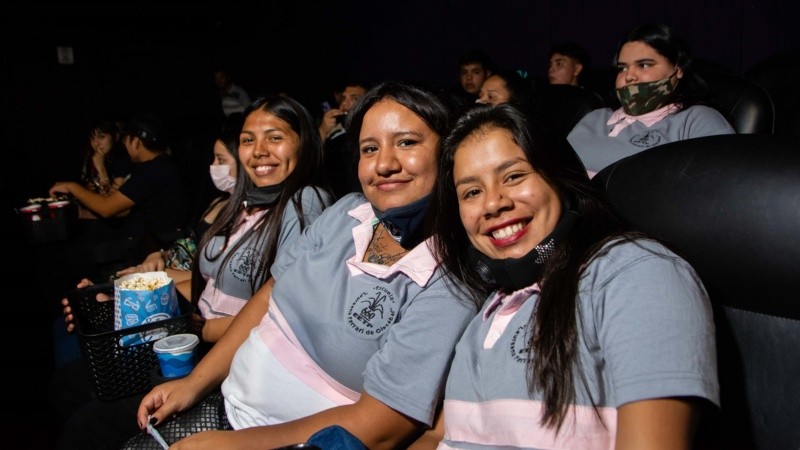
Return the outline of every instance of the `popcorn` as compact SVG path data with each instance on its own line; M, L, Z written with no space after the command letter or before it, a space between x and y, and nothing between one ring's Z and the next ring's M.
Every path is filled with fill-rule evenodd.
M179 316L180 312L174 282L164 271L135 274L131 274L115 280L115 295L114 324L116 330L143 325ZM163 328L156 328L151 330L123 336L120 343L123 347L157 340L167 335L167 330Z
M150 277L146 278L142 276L136 276L122 280L119 284L120 288L131 290L145 290L152 291L169 284L170 279L158 278L154 278Z

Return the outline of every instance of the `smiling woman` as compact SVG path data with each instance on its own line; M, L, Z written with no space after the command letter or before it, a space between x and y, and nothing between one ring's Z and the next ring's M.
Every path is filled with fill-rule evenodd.
M482 253L496 259L521 258L535 245L541 242L555 227L562 214L559 196L538 172L534 171L521 149L516 145L510 132L501 128L493 128L479 135L472 135L462 143L453 169L456 191L458 195L460 216L472 245Z
M579 160L563 139L557 138L511 105L477 106L460 118L444 145L435 202L438 213L434 231L437 252L453 280L453 287L484 306L460 338L448 377L443 413L434 430L420 440L417 447L464 448L688 448L702 403L719 403L715 359L714 327L707 295L690 265L659 242L643 234L627 231L601 194L591 184Z
M296 149L299 147L300 137L289 124L267 111L256 109L247 116L240 135L239 152L239 158L248 176L257 187L277 185L284 181L294 169L297 163L298 153Z
M367 91L351 112L346 133L348 150L359 155L358 173L363 193L350 193L325 210L287 250L278 255L271 271L273 278L254 294L222 337L186 378L157 386L143 398L138 411L139 426L144 430L151 419L158 421L157 429L169 443L206 448L273 448L306 441L314 431L332 425L342 425L368 447L402 448L433 422L456 341L476 310L473 304L455 296L430 250L430 225L425 219L437 172L436 162L442 138L450 127L450 111L434 93L403 83L385 82ZM269 176L280 158L263 157L254 146L252 156L241 154L242 162L259 176ZM154 440L145 433L130 439L127 449L153 448ZM243 135L243 140L280 134L264 122L265 127ZM264 150L278 149L280 143L267 138ZM221 394L201 398L221 386Z
M193 331L202 337L201 354L218 341L258 289L270 278L276 260L332 202L332 194L317 183L322 173L322 145L312 117L303 105L289 96L261 97L248 107L241 133L229 137L226 132L219 148L215 145L215 163L227 162L221 174L230 176L231 170L237 175L232 183L225 184L233 191L200 238L189 272L182 270L170 270L169 275L180 285L190 284L188 296L200 314L193 317ZM89 401L68 418L59 441L59 448L101 448L118 447L121 439L136 432L136 421L133 413L141 398L141 393L115 402ZM53 384L63 393L56 405L67 415L77 402L77 396L64 388L67 378L57 371ZM164 267L161 252L156 252L157 263ZM83 380L79 366L73 373Z

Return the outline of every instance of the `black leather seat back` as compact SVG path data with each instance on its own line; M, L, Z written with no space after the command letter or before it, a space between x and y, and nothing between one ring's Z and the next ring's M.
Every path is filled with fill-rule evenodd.
M800 439L800 145L788 136L766 135L725 135L692 139L662 145L621 160L603 170L592 181L602 187L627 220L638 228L666 241L696 269L710 295L715 314L722 407L718 414L706 417L701 427L698 448L729 449L799 449Z
M726 116L738 134L773 134L775 125L775 109L769 93L760 85L754 81L731 73L711 72L702 75L715 97L715 106Z
M800 47L787 52L772 56L752 66L744 72L744 76L755 81L769 92L775 107L775 134L790 134L796 136L800 135L800 97L800 53Z

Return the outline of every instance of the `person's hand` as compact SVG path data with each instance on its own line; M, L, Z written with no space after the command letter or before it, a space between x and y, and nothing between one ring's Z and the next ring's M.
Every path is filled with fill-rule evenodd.
M166 266L164 259L160 251L156 251L149 254L146 258L141 265L144 271L148 272L159 271L163 271Z
M159 271L163 271L165 268L165 263L160 251L150 253L142 263L136 266L132 266L121 270L116 273L117 276L122 276L134 273L141 273Z
M105 161L105 156L106 156L100 149L96 148L93 148L94 152L92 156L92 160L95 166L96 167L100 165L104 165Z
M190 378L188 377L163 383L154 387L141 401L137 413L137 423L142 430L145 430L151 417L155 419L154 425L160 423L169 418L176 413L187 409L194 405L197 401L198 390L189 382Z
M68 332L71 333L74 331L74 318L72 309L67 298L63 298L61 301L65 324ZM75 286L80 289L93 285L91 280L84 278ZM114 298L102 292L96 295L96 300L102 302L111 300Z
M56 182L48 191L49 197L55 197L60 196L71 193L70 189L73 182Z
M319 130L320 128L320 133L323 140L327 137L336 126L337 124L336 117L346 113L345 111L337 108L333 108L324 113L321 120Z
M64 318L65 325L68 332L71 333L74 331L74 317L72 313L73 312L69 302L68 298L64 297L61 301ZM80 289L84 288L93 284L90 280L84 278L78 283L76 287Z

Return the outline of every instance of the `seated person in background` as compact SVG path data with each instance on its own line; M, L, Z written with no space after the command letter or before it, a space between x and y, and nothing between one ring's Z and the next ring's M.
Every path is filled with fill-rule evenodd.
M213 148L214 160L210 168L211 178L215 185L223 194L212 201L189 236L177 240L166 250L155 251L148 255L140 264L118 271L115 275L120 276L138 272L165 271L175 281L176 289L187 299L191 298L190 289L191 283L187 281L191 278L192 262L195 256L197 237L201 237L214 221L227 202L235 186L238 164L236 151L238 144L239 132L234 133L226 132L216 139ZM54 322L53 335L55 368L58 368L79 357L80 353L76 337L71 334L74 328L72 311L68 301L65 297L62 301L64 317L58 317ZM78 283L77 288L84 288L93 283L85 278ZM112 299L104 294L98 294L98 301L106 301ZM66 322L66 328L62 322Z
M360 80L349 80L342 84L338 107L330 109L324 112L319 125L319 133L323 141L323 147L324 169L337 200L350 192L358 192L360 189L355 171L356 155L349 153L346 149L345 121L350 111L370 87L368 83Z
M549 84L563 84L577 86L582 86L582 74L588 73L590 58L588 53L584 48L573 42L566 42L555 45L549 52L548 73L548 78Z
M271 276L271 267L277 256L299 239L302 231L314 221L331 202L332 194L325 189L313 184L321 175L321 143L312 117L300 103L288 97L277 96L258 99L248 108L239 139L238 151L239 159L237 180L230 198L200 240L191 270L180 284L191 284L190 292L180 289L199 310L201 316L195 317L194 330L206 344L216 342L249 299ZM111 404L99 400L90 402L76 411L66 424L59 440L59 448L96 448L111 444L136 432L136 423L133 414L142 396L138 395ZM58 413L63 416L78 406L75 393L66 399L64 389L80 390L74 387L80 384L75 374L85 373L85 369L76 364L77 368L56 372L51 383L51 390ZM70 328L72 318L69 304L63 308ZM165 264L163 260L146 269L157 269ZM221 151L215 146L215 154Z
M323 142L329 139L334 139L339 136L343 136L345 132L345 120L349 112L362 97L369 88L369 84L360 80L348 80L342 83L340 96L338 96L339 102L337 107L329 109L323 113L318 129Z
M631 30L620 42L614 59L618 72L616 79L616 94L623 107L613 112L609 107L591 111L579 121L568 135L568 140L578 154L591 176L617 160L665 143L704 136L736 133L718 110L699 104L708 101L708 91L702 79L692 71L692 58L688 45L667 26L662 24L646 24Z
M147 233L157 235L162 232L174 232L181 224L184 217L184 206L182 186L179 171L169 155L169 150L166 133L161 119L153 114L140 114L131 118L125 125L122 132L122 140L134 165L129 178L118 190L106 195L95 193L75 182L57 182L49 190L49 195L70 194L84 207L88 209L96 216L107 219L120 218L120 223L103 221L106 226L94 227L87 237L91 240L107 238L128 237L138 238Z
M215 139L213 147L213 161L209 167L210 177L215 186L222 194L213 199L187 237L174 243L168 250L162 250L150 253L141 264L118 271L116 276L121 276L137 272L148 272L165 270L176 283L176 289L186 298L191 298L190 291L190 283L184 282L191 278L192 262L196 253L185 246L192 246L196 249L196 244L215 221L230 199L236 185L238 166L239 168L237 150L241 127L235 131L224 131Z
M251 102L249 94L240 86L234 83L231 74L222 67L214 71L213 76L214 82L219 94L223 113L226 118L230 117L235 114L243 114Z
M482 84L493 72L493 64L488 54L481 49L476 48L468 51L460 55L458 62L459 68L459 84L452 92L457 98L462 99L465 104L473 103L479 97Z
M409 85L389 81L370 89L348 118L348 147L359 154L358 176L364 192L348 194L326 210L288 251L277 256L272 278L244 307L226 332L186 378L158 385L143 399L137 415L141 429L153 422L167 442L188 448L273 448L305 441L315 432L330 425L340 425L371 448L402 448L433 420L456 340L476 311L472 303L458 298L449 288L429 249L429 215L428 202L436 177L440 138L450 125L450 113L442 100L430 92ZM140 433L123 448L159 448L151 436Z
M533 88L531 82L521 75L518 71L502 70L497 70L484 81L480 89L480 94L476 102L485 104L496 105L507 103L512 104L526 111L530 112L533 102Z
M693 443L693 433L703 407L719 403L714 325L709 297L691 265L656 240L626 228L602 194L591 184L580 161L564 140L507 104L492 108L477 107L463 115L445 140L434 204L437 209L434 238L438 255L464 296L483 306L462 335L447 380L443 411L434 430L420 440L414 448L438 448L689 449Z
M89 129L89 140L81 168L81 185L93 192L107 194L116 190L124 183L131 171L131 159L121 141L121 134L119 125L116 121L108 119L102 119L92 123Z
M115 271L140 261L150 252L167 246L178 238L185 221L187 203L184 199L184 185L178 168L170 154L167 134L162 119L153 114L139 114L134 116L122 127L122 140L133 164L129 178L119 189L106 195L93 192L77 182L57 182L48 190L51 197L68 194L80 205L90 211L96 220L78 220L70 239L58 245L40 249L39 272L48 274L48 283L42 287L47 290L46 297L57 298L74 286L74 280L82 278L106 278Z

